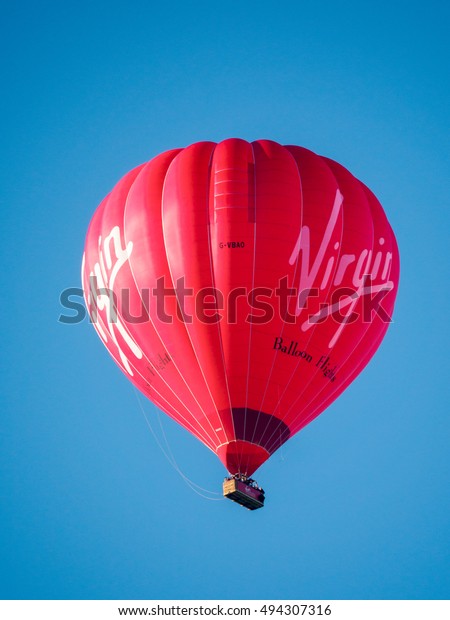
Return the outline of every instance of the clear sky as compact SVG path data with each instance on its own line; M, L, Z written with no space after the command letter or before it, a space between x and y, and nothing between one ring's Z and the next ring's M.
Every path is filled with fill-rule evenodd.
M450 530L449 301L448 33L449 11L447 2L322 2L303 0L288 2L43 2L3 2L0 40L2 61L1 261L2 295L0 471L0 598L148 598L284 598L450 598ZM397 235L402 263L400 290L393 324L372 363L340 399L261 468L257 477L268 493L267 507L253 514L228 501L209 501L193 492L165 458L145 423L133 389L108 355L88 321L73 326L59 323L61 290L78 285L85 231L97 204L127 170L165 150L205 139L218 141L228 137L267 138L286 144L299 144L341 162L378 195ZM213 454L162 414L142 398L146 413L161 442L166 438L183 473L205 489L219 493L225 470Z

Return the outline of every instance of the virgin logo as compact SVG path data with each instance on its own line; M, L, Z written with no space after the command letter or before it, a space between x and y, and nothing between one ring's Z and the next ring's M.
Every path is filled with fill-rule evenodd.
M117 334L119 334L130 352L139 360L143 357L142 351L126 329L117 312L114 290L115 281L119 271L129 259L133 248L133 243L129 242L126 247L122 246L119 226L115 226L104 240L100 236L98 241L99 249L98 254L99 258L89 276L89 291L87 301L87 305L94 325L101 338L108 344L108 337L104 327L117 348L118 355L122 365L129 375L134 376L128 358L118 341ZM101 314L100 320L96 320L98 310ZM84 255L83 257L82 273L84 273Z
M332 348L337 341L344 328L351 320L354 315L353 311L359 299L364 296L382 292L386 293L394 288L394 283L389 278L392 262L392 252L384 252L380 250L376 253L372 265L373 250L366 249L362 250L358 258L353 254L338 253L340 243L336 242L333 247L340 259L334 273L334 277L331 281L336 256L332 256L328 259L319 289L323 290L331 285L335 287L340 285L348 268L352 265L353 270L352 283L355 290L341 296L337 302L323 303L320 310L301 324L302 331L306 331L332 314L345 310L344 319L340 321L337 329L328 346ZM337 190L329 221L328 222L319 249L312 265L310 257L310 231L308 226L302 226L296 243L289 261L291 266L299 260L301 253L299 294L297 298L296 315L300 314L321 271L343 202L343 195ZM380 274L381 283L375 285L371 284ZM384 245L385 240L381 237L378 241L380 247ZM380 272L382 262L383 266Z

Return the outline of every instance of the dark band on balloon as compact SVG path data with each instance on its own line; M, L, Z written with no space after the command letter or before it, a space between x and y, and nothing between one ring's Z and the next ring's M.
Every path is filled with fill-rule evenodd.
M238 440L242 440L259 445L272 453L290 438L290 428L276 416L252 409L243 407L233 407L232 414L236 438Z

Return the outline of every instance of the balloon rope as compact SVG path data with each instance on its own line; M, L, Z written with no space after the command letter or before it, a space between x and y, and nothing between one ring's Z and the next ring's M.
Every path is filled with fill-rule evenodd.
M214 495L221 495L221 494L204 488L189 479L181 470L171 450L165 433L162 424L158 411L157 413L160 427L166 444L167 452L161 443L148 418L143 406L136 388L134 388L135 395L141 412L148 428L153 436L162 453L173 468L180 476L188 487L197 494L206 499L212 501L221 501L225 499L224 497L214 498L204 495L201 491Z

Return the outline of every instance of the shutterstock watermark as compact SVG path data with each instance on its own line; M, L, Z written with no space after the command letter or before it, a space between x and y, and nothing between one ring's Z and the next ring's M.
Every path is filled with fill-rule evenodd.
M240 322L245 313L245 322L255 325L265 325L277 319L287 324L296 324L299 320L304 331L331 318L337 325L344 326L360 320L364 323L371 323L377 316L383 323L390 323L393 318L383 306L384 298L393 289L392 281L374 285L369 274L364 276L359 287L355 289L345 286L335 287L329 295L317 287L299 290L289 285L287 276L280 279L276 287L256 287L249 290L245 287L237 287L225 292L213 286L196 289L187 285L184 277L169 283L162 277L158 278L154 287L139 290L124 288L117 292L105 286L100 286L95 275L89 277L89 291L87 295L87 311L81 287L72 287L63 290L60 295L60 302L64 310L59 317L59 322L66 324L77 324L89 317L90 322L97 323L99 319L99 312L105 315L102 320L110 324L124 323L129 324L141 324L156 320L167 325L178 321L191 325L194 321L209 325L223 323L232 325Z

